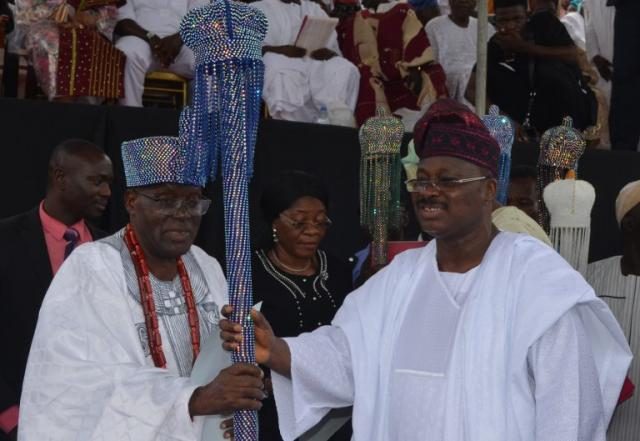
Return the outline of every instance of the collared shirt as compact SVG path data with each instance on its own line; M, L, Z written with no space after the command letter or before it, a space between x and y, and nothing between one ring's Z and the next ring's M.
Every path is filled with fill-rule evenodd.
M78 231L80 236L76 246L93 240L89 229L84 220L82 220L69 227L63 223L47 214L44 208L44 201L40 203L39 216L42 224L50 262L53 274L57 272L64 260L64 254L67 241L62 237L68 228L73 228Z

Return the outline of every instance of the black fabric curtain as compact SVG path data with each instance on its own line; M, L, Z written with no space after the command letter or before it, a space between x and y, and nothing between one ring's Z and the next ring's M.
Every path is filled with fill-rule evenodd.
M31 209L44 197L48 158L53 146L69 137L87 139L102 147L113 161L116 175L111 203L99 226L111 232L121 228L128 219L122 203L124 184L119 145L124 141L146 136L177 135L178 111L157 109L141 109L111 106L90 106L27 100L0 99L0 131L1 135L0 187L2 191L0 219ZM300 169L318 175L328 187L330 196L329 214L334 223L325 240L324 249L345 259L364 246L366 240L359 227L359 161L360 151L357 130L339 127L266 120L261 123L256 150L254 176L250 188L252 242L258 245L270 232L259 211L258 202L262 185L274 174L283 169ZM588 151L580 161L578 176L592 183L596 189L596 201L592 216L592 231L590 260L597 260L621 253L621 241L614 213L615 199L619 190L627 183L640 178L640 153L620 151ZM209 213L204 217L197 243L224 263L223 211L220 186L217 180L205 190L214 201ZM522 164L535 165L538 154L537 147L529 145L515 145L513 152L513 166ZM410 240L417 235L417 227L412 219L406 237ZM404 139L403 152L410 138L408 134ZM409 214L408 196L403 194Z

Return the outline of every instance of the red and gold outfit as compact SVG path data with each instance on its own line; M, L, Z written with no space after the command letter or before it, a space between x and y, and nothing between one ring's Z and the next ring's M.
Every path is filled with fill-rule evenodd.
M337 28L338 39L343 56L356 65L361 73L360 88L355 114L358 125L375 115L376 105L384 105L391 114L401 108L419 110L436 99L448 96L444 72L440 65L436 63L424 28L412 9L406 4L400 3L386 13L376 14L363 10L341 20ZM409 83L419 78L421 85L418 92L412 89Z
M113 46L111 39L117 16L117 7L123 3L119 0L16 0L17 14L17 21L28 28L25 44L42 90L51 99L58 97L74 97L89 96L113 99L122 97L124 92L123 86L125 55ZM74 25L73 16L80 12L91 14L96 20L96 27Z

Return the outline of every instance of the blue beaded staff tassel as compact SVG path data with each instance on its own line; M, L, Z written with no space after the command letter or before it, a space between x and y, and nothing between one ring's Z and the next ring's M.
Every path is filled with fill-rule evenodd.
M255 363L254 330L249 314L253 304L252 289L248 197L248 183L252 175L254 152L259 120L264 71L261 49L268 24L263 13L242 3L225 0L215 0L211 4L191 10L182 21L180 32L185 45L193 50L196 62L193 103L183 116L181 127L186 147L197 153L189 162L189 166L205 172L214 180L219 169L222 176L225 222L226 262L230 302L234 309L233 320L243 325L243 344L231 355L234 362ZM256 441L258 437L258 421L256 411L241 411L234 414L234 438L239 441Z
M492 105L489 110L489 114L483 116L482 120L492 136L498 142L501 151L498 166L498 178L497 201L504 205L507 201L510 178L511 160L511 152L514 139L514 128L509 118L500 114L498 106Z

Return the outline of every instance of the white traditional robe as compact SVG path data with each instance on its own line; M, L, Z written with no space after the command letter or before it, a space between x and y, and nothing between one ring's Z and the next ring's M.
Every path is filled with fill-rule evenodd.
M477 19L473 17L469 17L469 25L465 28L458 26L446 15L441 15L429 21L425 28L436 61L441 64L446 75L447 88L451 97L466 104L464 96L471 73L476 62L477 52L477 38L478 34ZM488 23L488 40L496 33L494 27Z
M439 272L436 260L436 240L423 248L402 253L358 290L348 296L332 325L288 340L292 359L292 381L272 372L281 433L289 441L319 420L331 408L353 405L353 424L355 441L561 441L603 440L632 356L616 319L583 278L549 247L528 236L501 232L492 242L480 266L464 275ZM458 290L448 279L459 277Z
M600 55L611 62L613 62L614 43L614 29L615 7L606 5L607 2L603 0L584 0L585 31L586 51L590 62L595 55ZM608 105L611 97L611 83L600 79L597 86L605 95Z
M620 264L621 256L615 256L606 259L590 263L588 266L586 279L591 284L598 295L607 303L618 320L634 354L640 353L640 277L633 275L623 276ZM637 389L635 395L617 408L608 431L608 441L637 441L640 437L640 395ZM640 363L635 359L631 365L629 376L636 385L640 383Z
M119 440L144 441L200 441L203 417L189 418L188 402L196 386L188 377L193 359L190 334L179 277L172 283L179 294L170 289L162 302L158 302L155 286L164 283L152 278L164 353L167 359L167 369L156 368L150 356L144 316L140 303L133 266L120 232L103 240L79 246L65 262L52 282L43 302L28 361L20 406L19 435L21 441ZM219 338L217 327L221 307L228 302L225 279L218 262L194 245L183 259L190 277L198 312L202 341Z
M325 61L312 60L308 55L302 58L292 58L269 52L264 54L265 72L263 97L272 118L306 122L313 122L318 118L320 109L323 105L328 111L330 116L334 114L340 116L347 114L343 119L350 121L353 117L358 95L360 75L356 66L342 57L337 41L337 34L334 30L327 47L339 55ZM300 5L293 3L286 4L279 0L263 0L249 4L265 13L268 20L268 31L263 46L276 46L293 45L296 39L305 15L313 17L329 18L320 6L309 0L302 0Z

